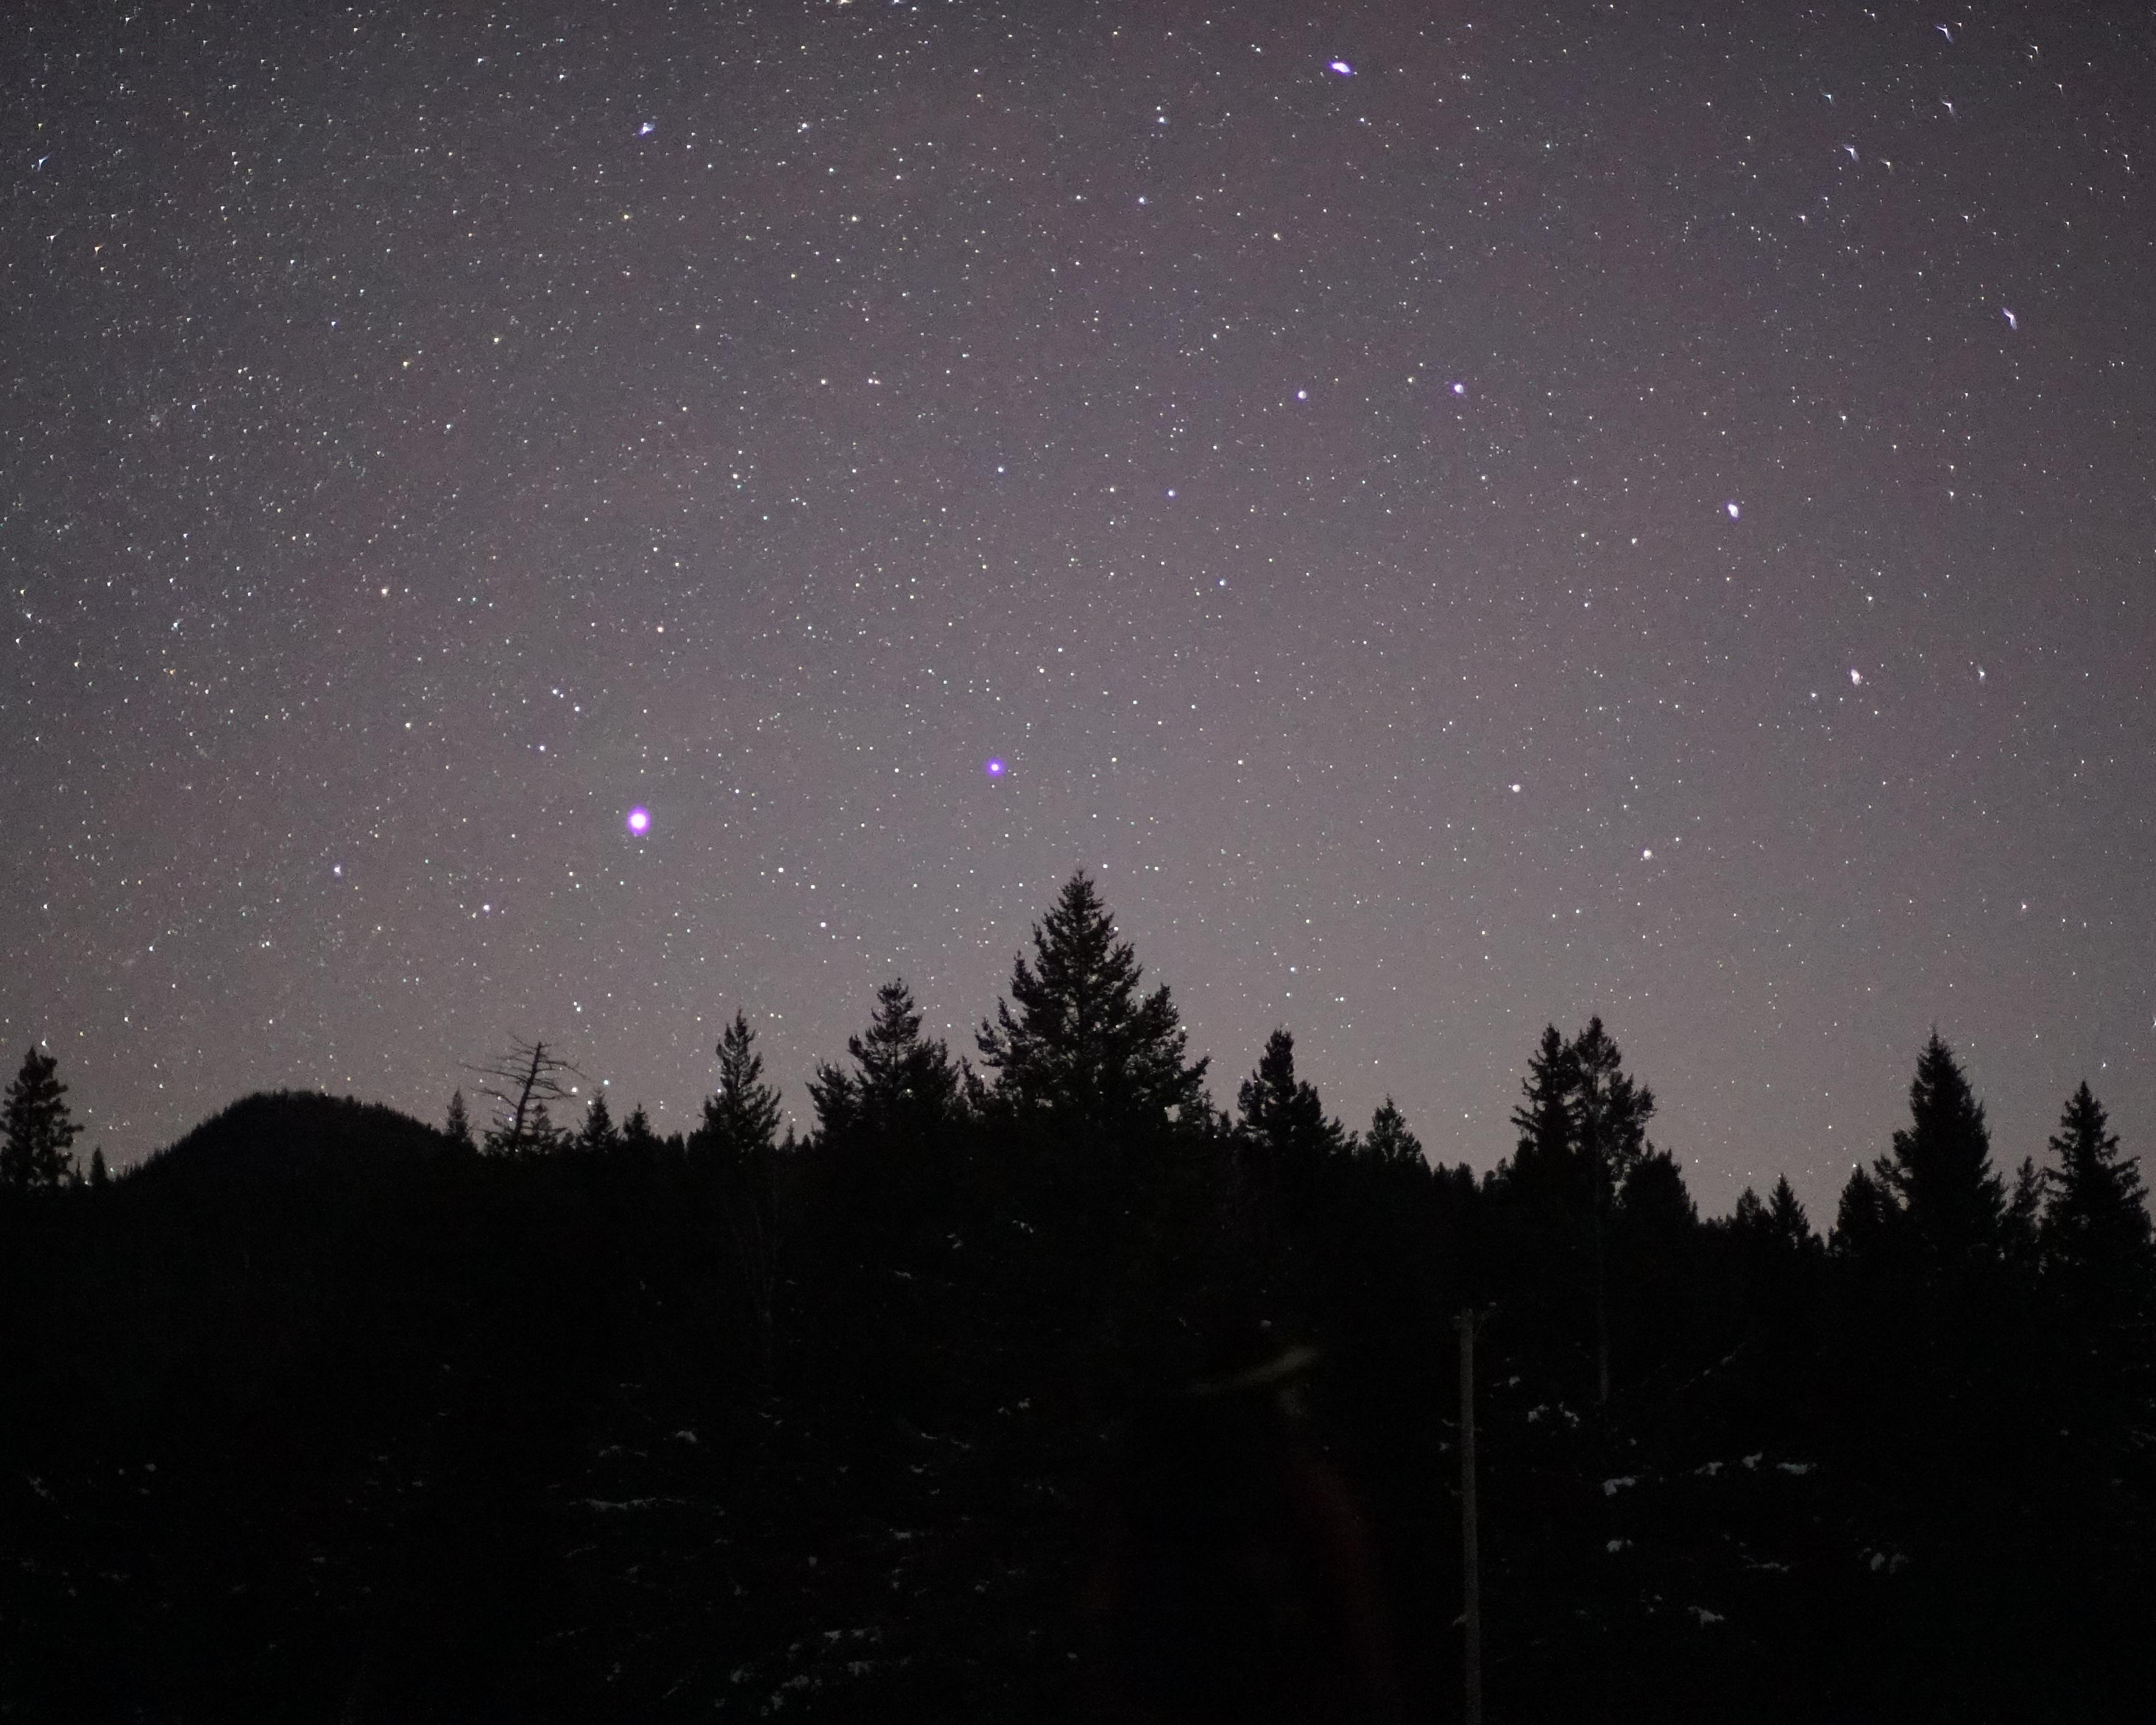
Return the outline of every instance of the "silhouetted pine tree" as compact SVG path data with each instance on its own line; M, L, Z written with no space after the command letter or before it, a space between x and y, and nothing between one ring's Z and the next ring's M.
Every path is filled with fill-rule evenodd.
M688 1139L690 1155L700 1161L738 1163L758 1157L767 1157L775 1148L782 1110L778 1090L762 1081L763 1062L753 1047L756 1034L740 1009L725 1029L716 1051L719 1067L718 1087L705 1101L701 1122Z
M879 988L875 1017L867 1032L848 1039L848 1052L856 1068L851 1074L830 1062L819 1062L808 1086L825 1138L920 1138L947 1126L959 1106L960 1074L942 1040L921 1037L921 1015L905 982L896 978Z
M2040 1271L2041 1229L2044 1183L2033 1158L2025 1158L2017 1170L2002 1213L2000 1228L2001 1250L2007 1263L2027 1285L2032 1285Z
M1358 1141L1355 1148L1363 1158L1381 1167L1406 1167L1426 1171L1428 1165L1421 1142L1409 1127L1390 1095L1387 1095L1373 1112L1368 1132Z
M71 1146L80 1130L64 1100L69 1087L56 1078L57 1056L44 1055L32 1046L0 1105L0 1185L22 1189L56 1187L65 1180L72 1169Z
M1186 1035L1166 985L1140 999L1137 991L1142 972L1130 943L1116 940L1114 921L1082 870L1065 886L1056 905L1033 931L1034 960L1015 957L1009 999L998 1003L996 1022L983 1022L976 1040L985 1065L996 1077L985 1097L1004 1111L1042 1117L1072 1127L1156 1127L1204 1112L1205 1060L1185 1061Z
M2152 1230L2137 1158L2121 1156L2118 1136L2109 1130L2107 1113L2084 1081L2066 1104L2059 1131L2048 1142L2059 1165L2046 1173L2049 1199L2045 1215L2046 1255L2051 1265L2062 1271L2099 1272L2115 1266L2132 1276L2145 1271Z
M1836 1258L1862 1262L1876 1255L1885 1231L1887 1200L1880 1182L1861 1166L1854 1168L1839 1198L1835 1220L1829 1239L1829 1250Z
M778 1091L762 1081L763 1065L744 1011L738 1009L716 1047L720 1083L705 1103L701 1122L686 1143L690 1162L716 1180L719 1206L735 1250L735 1258L767 1379L773 1368L776 1341L776 1303L779 1277L777 1132L782 1111Z
M624 1150L629 1154L648 1160L656 1154L660 1147L660 1141L652 1129L648 1114L640 1101L624 1123L621 1132L621 1141Z
M2144 1309L2156 1287L2156 1260L2146 1195L2135 1158L2121 1155L2119 1137L2109 1130L2107 1112L2083 1081L2066 1103L2057 1132L2048 1142L2058 1165L2045 1173L2049 1197L2041 1223L2042 1259L2047 1277L2080 1321L2107 1327Z
M1546 1026L1522 1083L1522 1100L1510 1117L1517 1135L1513 1158L1499 1173L1522 1190L1584 1196L1583 1173L1577 1154L1574 1101L1578 1082L1578 1067L1568 1045L1553 1024Z
M1245 1143L1263 1157L1282 1166L1305 1167L1340 1156L1347 1147L1347 1136L1338 1120L1327 1117L1316 1089L1295 1076L1292 1035L1284 1028L1274 1029L1256 1069L1239 1089L1237 1133Z
M1784 1173L1779 1175L1766 1206L1768 1237L1781 1249L1794 1254L1809 1256L1819 1253L1821 1243L1811 1227L1805 1211Z
M2007 1199L2004 1182L1992 1168L1985 1116L1952 1050L1934 1030L1921 1054L1910 1092L1912 1126L1894 1134L1892 1153L1875 1163L1888 1243L1899 1243L1924 1276L1940 1276L1997 1260L2001 1248Z
M90 1184L93 1189L103 1189L109 1185L109 1173L101 1146L93 1150L90 1175Z
M574 1141L574 1147L581 1153L595 1156L609 1155L621 1147L621 1137L612 1120L610 1110L603 1091L595 1091L588 1104L584 1122Z
M444 1129L444 1135L454 1147L467 1149L476 1149L477 1146L461 1091L459 1088L453 1094L446 1115Z

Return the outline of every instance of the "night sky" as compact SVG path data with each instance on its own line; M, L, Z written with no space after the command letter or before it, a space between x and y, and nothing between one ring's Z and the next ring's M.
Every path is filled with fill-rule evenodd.
M2035 1152L2086 1075L2133 1153L2156 1152L2156 23L2129 7L878 4L16 7L0 29L0 1052L44 1039L108 1157L131 1162L254 1087L346 1091L439 1119L464 1063L543 1035L667 1130L694 1119L721 1021L743 1006L802 1125L811 1061L837 1055L895 972L966 1054L1032 922L1081 864L1181 1009L1224 1104L1276 1023L1351 1125L1391 1091L1435 1157L1491 1165L1536 1033L1600 1015L1663 1105L1655 1128L1710 1211L1785 1168L1822 1224L1851 1161L1883 1151L1932 1025L1964 1054L2006 1165Z

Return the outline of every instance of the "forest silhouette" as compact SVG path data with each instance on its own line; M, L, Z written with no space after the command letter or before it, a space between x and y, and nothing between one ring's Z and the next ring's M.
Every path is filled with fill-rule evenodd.
M1462 1716L1459 1314L1476 1313L1482 1687L1489 1720L2085 1720L2146 1717L2156 1615L2156 1255L2138 1172L2084 1084L2044 1150L2003 1171L1959 1061L1934 1031L1917 1055L1906 1127L1849 1181L1823 1235L1784 1180L1705 1220L1651 1132L1656 1101L1599 1018L1531 1050L1507 1158L1486 1175L1433 1164L1389 1100L1360 1131L1329 1115L1280 1029L1222 1111L1178 1020L1082 873L1048 911L965 1060L929 1035L903 982L878 990L866 1028L809 1077L814 1130L788 1134L745 1012L727 1023L696 1129L661 1137L639 1105L617 1123L602 1091L567 1122L561 1050L522 1043L473 1076L494 1111L475 1124L459 1092L443 1129L347 1097L250 1096L129 1172L78 1175L57 1063L32 1050L0 1117L0 1716L23 1720L1442 1719Z

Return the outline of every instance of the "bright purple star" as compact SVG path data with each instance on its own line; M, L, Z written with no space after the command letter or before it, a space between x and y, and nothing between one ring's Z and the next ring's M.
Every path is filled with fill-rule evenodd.
M1006 763L1001 757L990 757L984 762L983 770L986 776L992 779L998 779L1003 777L1006 771Z
M1464 397L1466 393L1466 387L1464 382L1455 382L1450 386L1450 392L1456 397Z
M640 838L647 834L650 827L651 817L647 809L640 805L630 809L626 816L625 823L628 832Z
M1342 59L1335 59L1329 63L1328 69L1337 75L1347 77L1354 75L1353 69L1351 64Z

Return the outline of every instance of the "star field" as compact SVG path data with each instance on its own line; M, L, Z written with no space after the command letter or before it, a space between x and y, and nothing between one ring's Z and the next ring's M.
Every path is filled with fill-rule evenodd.
M1231 1096L1275 1024L1352 1125L1389 1091L1435 1157L1491 1165L1536 1033L1600 1014L1662 1104L1656 1130L1710 1210L1785 1169L1821 1222L1845 1170L1882 1149L1933 1024L1966 1056L2005 1163L2034 1153L2085 1075L2133 1152L2156 1135L2156 614L2148 20L2041 8L1548 7L853 4L25 12L3 27L0 706L0 1036L57 1050L92 1142L131 1161L250 1088L320 1086L439 1117L466 1062L543 1035L667 1130L694 1117L720 1023L745 1006L791 1106L897 972L963 1052L1034 918L1083 864Z

